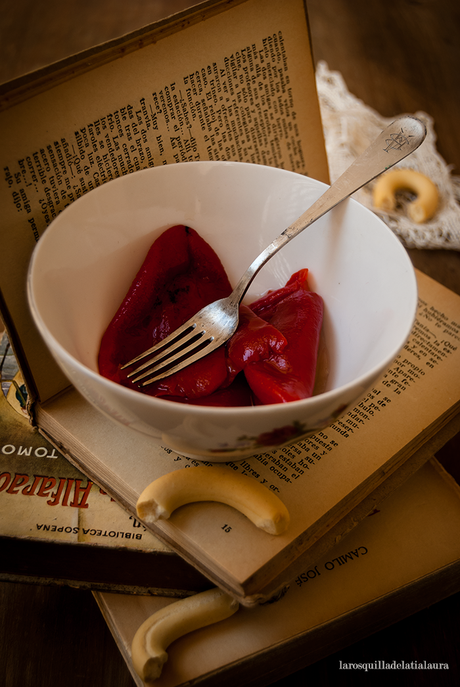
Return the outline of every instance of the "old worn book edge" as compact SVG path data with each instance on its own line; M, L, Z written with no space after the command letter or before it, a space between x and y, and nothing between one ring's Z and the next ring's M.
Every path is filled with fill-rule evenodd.
M70 80L83 73L115 60L120 59L132 52L139 50L191 25L204 20L218 13L231 10L232 6L246 2L248 0L206 0L196 5L124 35L110 40L4 83L0 85L0 111L10 108L23 101L66 81Z

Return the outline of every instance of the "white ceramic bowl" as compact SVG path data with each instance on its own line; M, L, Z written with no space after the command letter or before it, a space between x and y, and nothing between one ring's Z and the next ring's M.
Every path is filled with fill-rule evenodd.
M107 416L149 436L157 442L187 456L216 461L233 460L297 440L327 426L359 400L395 358L409 336L416 312L417 292L415 274L404 247L380 219L355 201L347 200L288 244L263 268L249 290L248 300L283 285L295 270L310 268L310 285L325 301L325 335L332 366L326 392L310 399L267 406L236 408L221 408L186 405L144 395L103 378L98 374L97 357L101 336L116 311L154 239L167 227L182 223L192 227L217 251L233 285L260 251L306 209L326 189L323 183L286 171L252 164L225 162L196 162L170 165L136 172L105 184L71 204L52 223L38 243L31 262L28 283L29 300L34 319L48 347L65 374L86 399Z

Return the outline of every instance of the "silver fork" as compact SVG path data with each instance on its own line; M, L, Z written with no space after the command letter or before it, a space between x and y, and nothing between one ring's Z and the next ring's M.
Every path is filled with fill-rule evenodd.
M208 354L226 342L236 330L239 322L239 306L252 281L268 260L292 239L342 201L413 152L423 141L426 135L426 126L413 116L404 116L397 119L380 134L376 139L322 195L312 206L278 236L252 263L244 274L231 294L206 306L160 342L125 364L123 370L147 358L145 362L127 375L134 383L141 382L140 386L145 386L179 371Z

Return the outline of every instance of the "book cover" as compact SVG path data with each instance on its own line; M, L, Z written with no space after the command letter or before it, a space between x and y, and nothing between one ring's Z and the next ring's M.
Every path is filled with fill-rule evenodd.
M0 543L1 549L0 578L7 580L43 582L128 592L182 596L209 586L209 582L155 537L134 517L123 510L101 489L67 461L62 454L31 425L27 412L27 391L6 335L0 335L0 378L1 382L0 407Z

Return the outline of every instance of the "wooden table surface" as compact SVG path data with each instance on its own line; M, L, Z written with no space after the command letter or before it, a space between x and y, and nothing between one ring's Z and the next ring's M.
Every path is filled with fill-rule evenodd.
M350 91L384 116L394 116L406 112L425 111L434 118L439 152L452 167L454 174L460 175L460 4L453 0L307 0L315 61L325 60L331 69L341 71ZM90 592L66 587L37 586L4 582L0 586L0 684L6 687L82 687L132 687L133 682ZM126 33L196 3L178 0L49 0L45 3L34 0L0 0L0 82L4 81L101 42ZM385 673L382 678L406 685L437 687L460 685L460 594L457 594L356 644L350 637L350 646L275 684L279 687L290 687L314 684L318 687L369 684L376 674L339 671L340 662L411 660L449 663L450 671L433 674L428 671L409 671L402 675ZM460 294L460 252L437 250L409 250L414 265ZM458 475L460 444L458 435L439 454L440 460Z

